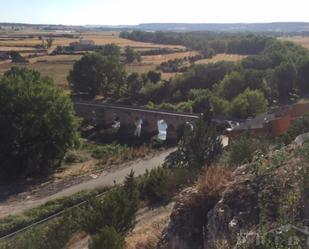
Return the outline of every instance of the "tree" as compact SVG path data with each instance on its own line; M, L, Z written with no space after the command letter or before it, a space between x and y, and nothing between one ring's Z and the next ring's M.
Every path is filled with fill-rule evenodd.
M6 72L4 76L0 81L0 160L1 164L0 169L0 173L1 177L19 177L30 176L51 170L59 166L66 152L78 144L78 134L79 120L75 117L73 106L69 97L53 85L52 81L48 78L42 78L40 73L23 68L13 67L10 71Z
M54 39L50 37L51 38L47 38L46 43L47 41L47 48L51 48L53 44L54 40Z
M152 70L147 73L147 77L152 83L156 83L160 81L161 79L161 74L160 72L152 71Z
M13 51L9 53L11 57L13 63L24 63L28 62L20 53L16 51Z
M274 76L274 80L276 85L279 99L282 101L289 99L291 92L294 90L297 73L296 68L294 64L289 62L283 62L276 68L275 69Z
M193 128L187 127L183 138L180 143L178 150L178 154L180 155L182 163L181 164L185 167L192 167L192 169L197 169L199 170L210 165L222 152L222 145L221 140L218 136L215 125L212 124L211 118L207 113L207 117L204 116L199 118L196 122Z
M299 89L301 94L305 94L309 92L309 60L308 60L304 62L300 65L298 72L297 85Z
M99 233L91 238L90 242L89 249L122 249L124 245L124 238L112 227L105 226Z
M132 47L127 46L125 49L125 53L126 63L133 63L135 61L141 62L139 61L141 61L141 57L140 53L136 52Z
M106 94L112 90L117 93L121 88L125 81L126 74L124 68L116 57L109 57L103 56L97 53L92 53L84 56L78 61L74 64L73 69L70 73L68 80L72 89L74 94L80 94L82 93L87 94L92 97L99 94Z
M119 46L113 43L109 44L104 45L100 51L101 54L105 56L114 56L119 58L120 57L121 49Z
M263 113L267 111L268 103L267 99L265 98L263 93L259 90L251 90L247 89L244 93L239 94L232 102L231 107L231 115L238 118L243 118L254 117L259 114Z
M138 193L136 189L135 183L135 179L133 180L134 182L130 182L130 175L127 179L127 182L124 188L117 188L112 190L108 192L104 198L103 203L100 199L94 198L89 199L89 205L85 211L87 214L85 219L83 223L85 230L91 234L98 233L102 227L107 226L114 227L119 234L124 234L134 227L135 217L137 209L139 204Z
M237 71L234 71L229 74L226 75L223 80L219 83L217 91L218 95L230 101L236 97L239 94L244 91L245 87L244 77L242 73Z
M143 85L143 81L141 77L140 77L138 73L133 73L129 75L127 79L127 86L128 94L131 99L135 99L137 96L140 90L142 89Z
M199 96L194 100L192 104L192 108L194 113L203 113L205 110L210 108L210 97L206 95L202 95L200 96Z

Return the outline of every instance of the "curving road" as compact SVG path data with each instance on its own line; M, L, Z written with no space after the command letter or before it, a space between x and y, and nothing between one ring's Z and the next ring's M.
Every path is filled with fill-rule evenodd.
M109 186L113 186L116 182L118 184L122 183L127 175L133 170L136 176L144 174L146 170L150 170L162 165L165 159L171 152L175 151L175 148L171 148L149 159L145 160L137 160L134 164L105 175L98 176L98 178L75 185L70 187L50 196L35 200L24 200L24 201L12 204L0 204L0 218L5 216L12 215L23 212L29 209L37 207L49 201L59 198L69 196L81 191L88 190L93 190L97 188Z

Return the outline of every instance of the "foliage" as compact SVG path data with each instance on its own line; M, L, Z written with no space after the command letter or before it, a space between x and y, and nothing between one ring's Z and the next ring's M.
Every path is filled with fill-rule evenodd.
M303 144L299 149L298 154L299 155L306 161L309 162L309 140L306 140Z
M191 49L200 51L204 54L209 56L215 53L227 53L250 54L256 54L263 51L269 40L273 39L271 38L260 36L241 34L219 33L206 31L204 32L188 32L184 33L172 32L153 32L134 31L130 32L123 32L119 35L124 38L133 40L138 41L155 43L164 44L183 45Z
M90 249L122 249L124 244L124 238L114 229L116 228L106 226L101 229L99 233L93 236L90 241L89 248Z
M227 74L224 78L219 84L216 91L217 91L217 94L226 99L230 101L232 100L240 93L245 89L244 82L244 77L240 72L234 71L229 74Z
M229 152L230 150L229 159L230 164L239 165L246 163L252 162L254 156L257 151L261 151L263 153L267 152L268 148L267 143L263 141L253 137L251 137L249 133L246 133L230 145Z
M98 233L102 227L107 226L115 228L117 232L123 234L127 232L132 229L134 224L135 214L137 210L139 200L135 194L136 192L132 190L129 192L124 188L116 188L107 193L104 197L104 201L92 197L89 201L90 205L86 207L83 211L84 215L81 215L84 217L83 226L86 231L91 234Z
M239 95L233 100L231 104L231 108L230 112L233 117L241 118L254 117L259 114L266 112L268 107L268 102L264 96L264 94L259 90L248 90L247 88L247 90Z
M289 62L282 62L279 66L275 68L274 75L274 81L276 85L276 91L280 100L284 100L289 99L290 95L294 89L295 87L295 83L297 75L297 71L295 66L293 63Z
M72 206L88 199L91 195L103 192L107 189L103 189L99 191L89 192L81 192L73 195L69 197L66 197L50 201L43 205L33 209L28 210L22 214L14 215L4 218L0 219L0 236L4 236L8 234L16 231L36 222L52 215L66 208L72 207Z
M192 171L190 172L185 169L170 169L166 167L162 168L157 168L150 171L151 172L147 171L145 175L139 179L139 187L142 199L149 201L151 203L167 200L177 193L178 190L190 182L190 176L192 176Z
M113 144L100 145L94 146L96 147L92 149L92 154L91 154L93 158L99 159L103 159L105 157L110 156L116 154L121 154L124 150L128 149L126 148L128 147L117 144L113 143Z
M43 249L47 249L64 248L67 242L72 236L75 233L79 230L79 225L77 224L78 220L73 220L71 215L68 214L62 218L58 218L47 223L30 229L24 232L10 240L5 244L3 248L8 249Z
M111 56L118 57L119 59L121 52L121 48L117 45L113 43L109 44L107 44L103 46L102 45L102 49L101 47L99 51L103 56Z
M123 65L121 65L118 58L109 56L109 57L96 53L90 53L92 54L87 54L74 64L73 68L70 72L68 79L71 88L74 94L87 94L93 97L99 94L106 94L113 90L114 94L118 94L125 82L126 74Z
M47 78L42 78L38 72L33 71L22 68L13 67L10 71L6 72L4 76L0 81L0 157L1 165L0 170L2 178L9 177L13 178L33 175L49 171L59 166L65 155L68 150L78 145L79 139L78 131L79 122L75 115L72 103L68 96L67 96L53 85L51 80Z
M127 79L127 90L128 96L132 99L134 99L138 97L139 95L139 93L142 88L144 84L143 80L137 73L133 73L129 75Z
M198 169L209 166L220 155L222 151L222 146L221 141L217 134L216 127L203 117L200 117L196 122L193 128L187 127L183 138L180 142L178 150L179 159L178 160L178 167L188 167ZM206 117L210 120L212 118Z
M305 115L295 121L294 122L290 127L286 133L281 137L282 142L287 145L288 144L289 144L299 135L309 132L309 114L305 114Z
M193 112L192 101L186 101L188 102L184 102L178 103L178 104L176 108L177 108L177 111L182 112L192 113Z
M131 63L135 61L136 61L140 62L141 61L141 57L140 53L136 51L131 47L127 46L125 49L125 53L126 63Z
M11 57L13 63L26 63L28 62L20 53L16 51L13 51L9 53Z
M150 82L155 83L159 82L160 80L161 82L161 74L160 72L152 71L152 70L147 73L147 78Z
M280 149L275 151L271 158L271 167L270 165L269 169L273 169L272 170L280 167L287 159L288 155L285 149L285 147L284 147Z
M173 60L168 60L167 62L163 62L159 65L157 69L161 70L161 71L166 73L177 72L183 72L187 71L187 67L185 65L185 60L180 58L177 58Z

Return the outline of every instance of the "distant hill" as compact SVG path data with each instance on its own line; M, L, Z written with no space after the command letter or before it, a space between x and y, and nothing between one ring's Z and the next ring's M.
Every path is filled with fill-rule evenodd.
M141 24L134 27L134 28L144 30L148 30L177 31L206 31L229 32L284 32L288 33L293 32L309 32L309 23L301 22L297 23L287 22L286 23L282 22L278 22L276 23L242 23L220 24L212 24L202 23L198 24L178 23L157 23Z
M79 29L112 30L129 30L158 31L202 31L225 32L258 32L281 33L298 33L309 32L309 23L305 22L275 22L273 23L221 23L223 24L215 23L147 23L136 25L119 25L115 26L111 25L91 25L77 26L55 25L49 25L13 23L0 23L0 27L11 26L9 27L24 28L29 28L29 27L48 30L57 29L65 30L68 29Z

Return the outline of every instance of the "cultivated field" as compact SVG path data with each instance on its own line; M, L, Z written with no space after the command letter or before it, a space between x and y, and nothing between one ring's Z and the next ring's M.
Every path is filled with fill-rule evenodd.
M52 77L57 85L68 91L67 77L75 62L81 58L81 55L58 55L52 56L47 54L47 51L36 48L43 44L41 38L45 39L51 35L54 36L53 48L57 46L67 46L73 42L77 42L81 38L94 41L96 45L104 45L114 43L123 48L129 46L141 51L159 48L174 48L186 49L182 46L166 45L138 42L120 38L118 32L107 31L105 32L51 32L36 30L21 30L17 31L0 31L0 51L19 51L23 56L29 60L29 64L14 64L9 61L4 61L0 62L0 75L14 66L21 66L36 70L42 73L42 75ZM197 51L188 51L186 52L177 52L170 54L147 56L142 56L142 63L133 63L125 66L128 72L146 73L151 70L155 70L158 65L165 61L197 55ZM229 61L240 61L245 56L235 55L219 54L212 58L196 62L199 63L210 63L222 60ZM169 79L178 73L162 73L162 79ZM51 48L48 52L52 52Z
M279 38L280 39L290 41L300 45L308 49L309 49L309 36L288 36Z
M214 58L200 60L195 63L198 64L202 64L215 63L221 61L229 61L234 62L239 61L246 57L247 56L242 55L232 54L218 54L213 57Z

